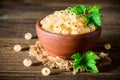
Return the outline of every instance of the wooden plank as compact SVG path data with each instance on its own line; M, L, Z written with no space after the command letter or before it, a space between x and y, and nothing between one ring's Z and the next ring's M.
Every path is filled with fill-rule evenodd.
M44 9L39 9L35 11L31 11L34 10L34 9L31 8L29 9L32 9L32 10L27 9L25 6L23 9L15 8L15 10L11 12L11 9L7 8L9 9L1 9L1 14L0 19L37 19L42 18L47 15L54 12L54 11L58 10L62 10L66 8L66 7L61 8L61 7L56 8L55 6L55 9L51 10L50 10L46 8L50 8L50 9L54 7L48 6L49 7L43 6L40 7ZM111 7L113 8L107 7L108 8L103 7L101 12L103 13L103 17L107 17L103 19L107 20L106 19L108 20L112 20L119 19L120 15L119 17L120 7L115 8L117 7ZM39 7L35 7L36 10L36 8L37 8ZM46 10L48 11L45 11ZM107 14L108 13L110 14ZM110 16L112 17L109 17Z
M15 5L9 4L3 4L5 5L1 4L2 5L1 9L0 7L1 11L7 12L5 11L10 11L11 7L14 11L16 10L17 11L21 11L19 12L23 11L27 12L25 11L30 11L34 12L38 11L42 12L51 11L64 9L69 6L69 7L72 6L70 7L74 6L79 5L79 3L77 4L71 4L67 3L69 4L63 3L58 3L57 5L57 2L54 6L54 3L52 6L49 2L49 4L45 4L44 6L44 4L40 5L41 4L35 5L27 5L27 8L26 5L22 4L13 4ZM96 4L100 6L104 9L105 12L111 12L112 9L112 12L120 11L119 6L120 8L119 4L113 5L115 4L109 5L111 4ZM85 5L89 6L92 4L86 4ZM92 5L94 5L93 3Z
M2 73L1 77L4 79L10 79L8 78L19 79L33 79L48 80L62 80L60 79L67 80L72 80L70 79L75 80L79 80L77 79L83 80L87 79L88 80L94 79L95 80L102 80L106 79L107 80L111 79L118 80L120 77L117 77L120 75L117 73L111 74L107 73L103 73L105 74L101 73L97 74L85 73L80 73L79 75L75 76L73 76L71 72L70 74L63 72L65 73L56 72L58 73L52 73L55 75L46 76L48 77L43 76L39 73L35 73L37 74L33 73L35 74L25 73L22 72L21 74L21 72L17 73L11 72L13 73L10 72L10 73ZM5 75L7 74L8 76ZM57 75L58 74L60 75ZM64 75L66 76L63 76Z
M96 0L98 1L94 0L89 0L91 1L85 0L71 0L73 1L65 0L50 0L52 1L47 0L43 1L45 0L35 0L37 1L31 0L17 1L16 1L2 0L1 3L2 4L13 4L20 5L21 4L29 6L30 5L38 5L36 4L43 5L49 5L47 4L58 6L58 4L71 4L69 5L74 4L119 4L119 0L113 0L115 1L111 0Z

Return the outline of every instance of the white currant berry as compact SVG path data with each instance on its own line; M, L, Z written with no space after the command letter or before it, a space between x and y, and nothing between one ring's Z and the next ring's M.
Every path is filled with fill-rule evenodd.
M111 49L111 45L108 43L104 45L105 49L107 50Z
M42 75L46 76L50 75L51 72L49 68L48 67L44 67L41 71Z
M13 50L17 52L20 51L22 49L21 45L17 44L15 45L14 45L13 49L15 49Z
M28 67L32 65L32 63L31 59L27 58L26 57L23 61L24 66Z
M78 34L78 31L71 31L71 34Z
M32 38L32 34L30 33L25 33L24 37L26 40L30 40Z

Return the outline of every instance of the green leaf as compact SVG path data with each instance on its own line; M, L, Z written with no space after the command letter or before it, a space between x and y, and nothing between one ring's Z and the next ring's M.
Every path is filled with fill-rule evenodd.
M81 63L80 62L80 58L79 60L75 59L74 61L74 65Z
M70 12L76 13L76 15L79 15L81 11L79 8L75 7L74 7L72 8L71 8Z
M93 22L95 26L98 26L96 27L101 28L102 24L101 26L101 21L100 16L101 18L102 14L97 12L92 12L94 13L90 13L92 14L90 15Z
M98 28L102 28L100 27L102 26L100 17L92 17L93 21L94 21L94 25L98 27Z
M101 58L94 53L95 52L89 51L84 54L84 55L86 62L86 66L87 70L91 72L96 73L98 72L98 70L95 64L97 63L94 61Z
M72 65L79 65L80 61L81 61L81 57L79 53L75 54L70 58L72 58L74 59L74 64Z
M94 59L90 59L92 60L87 61L87 63L92 64L96 64L96 61Z
M89 13L94 12L99 12L100 8L99 6L91 6L87 8L87 9Z
M101 13L97 12L93 12L89 15L92 17L94 16L97 17L95 16L100 17L103 15Z
M85 14L86 10L86 7L83 5L79 5L78 8L80 8L82 12L80 12Z
M91 23L90 17L89 16L85 16L87 26L88 24L88 27Z
M93 60L100 59L99 56L97 56L94 52L90 51L89 51L85 53L84 56L86 60L86 61Z
M78 71L81 67L80 65L72 65L74 66L74 70Z
M72 57L74 60L73 64L73 68L76 72L77 71L81 68L80 61L81 63L81 57L79 53L72 55L71 59Z
M89 16L85 16L86 21L87 25L88 25L90 21L90 17Z
M71 12L76 13L76 15L85 14L86 8L84 5L80 5L75 7L71 8L73 7L68 7L67 10L69 10Z
M73 60L74 58L73 66L73 70L77 71L82 68L82 67L87 69L87 71L95 73L99 72L98 71L98 70L96 66L96 61L94 60L100 59L99 56L97 56L94 52L90 51L88 51L82 55L82 58L79 53L72 55Z
M78 52L77 54L73 54L71 58L75 59L76 60L77 59L78 61L81 57L81 56Z
M95 64L91 64L87 63L86 66L87 67L87 71L93 72L94 73L98 73L99 71Z

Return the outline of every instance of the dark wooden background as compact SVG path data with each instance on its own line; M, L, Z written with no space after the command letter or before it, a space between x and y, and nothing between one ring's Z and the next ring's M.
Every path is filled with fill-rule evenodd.
M120 5L119 0L0 0L0 80L50 80L98 80L119 80L120 78ZM34 65L30 67L24 67L22 63L23 59L27 57L28 57L28 50L23 50L19 52L14 52L13 47L16 44L21 44L23 48L27 47L30 45L34 44L37 39L36 35L35 28L36 21L40 18L42 18L49 14L54 12L55 10L59 10L64 9L69 6L73 6L83 4L88 6L91 5L98 5L102 7L102 8L101 12L103 13L102 24L102 32L101 37L99 41L93 50L94 51L100 52L101 51L109 53L110 57L111 57L112 61L111 65L105 66L102 68L100 68L100 73L96 74L90 73L81 73L77 75L72 75L72 72L68 72L56 70L53 70L51 75L47 77L42 76L41 74L41 70L42 66L34 59L33 60ZM33 34L33 39L29 41L28 41L24 39L24 35L27 31ZM109 51L104 49L104 44L106 43L110 43L112 47Z

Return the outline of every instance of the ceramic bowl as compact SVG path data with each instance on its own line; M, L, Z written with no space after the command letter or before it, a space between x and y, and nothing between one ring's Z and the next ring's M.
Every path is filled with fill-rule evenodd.
M59 34L46 31L45 30L41 28L40 24L40 20L38 20L36 24L36 32L39 40L44 49L48 51L51 54L49 55L56 56L66 59L70 59L71 57L74 53L78 53L79 52L81 54L93 48L97 42L99 38L101 33L101 29L97 29L93 32L82 34Z

